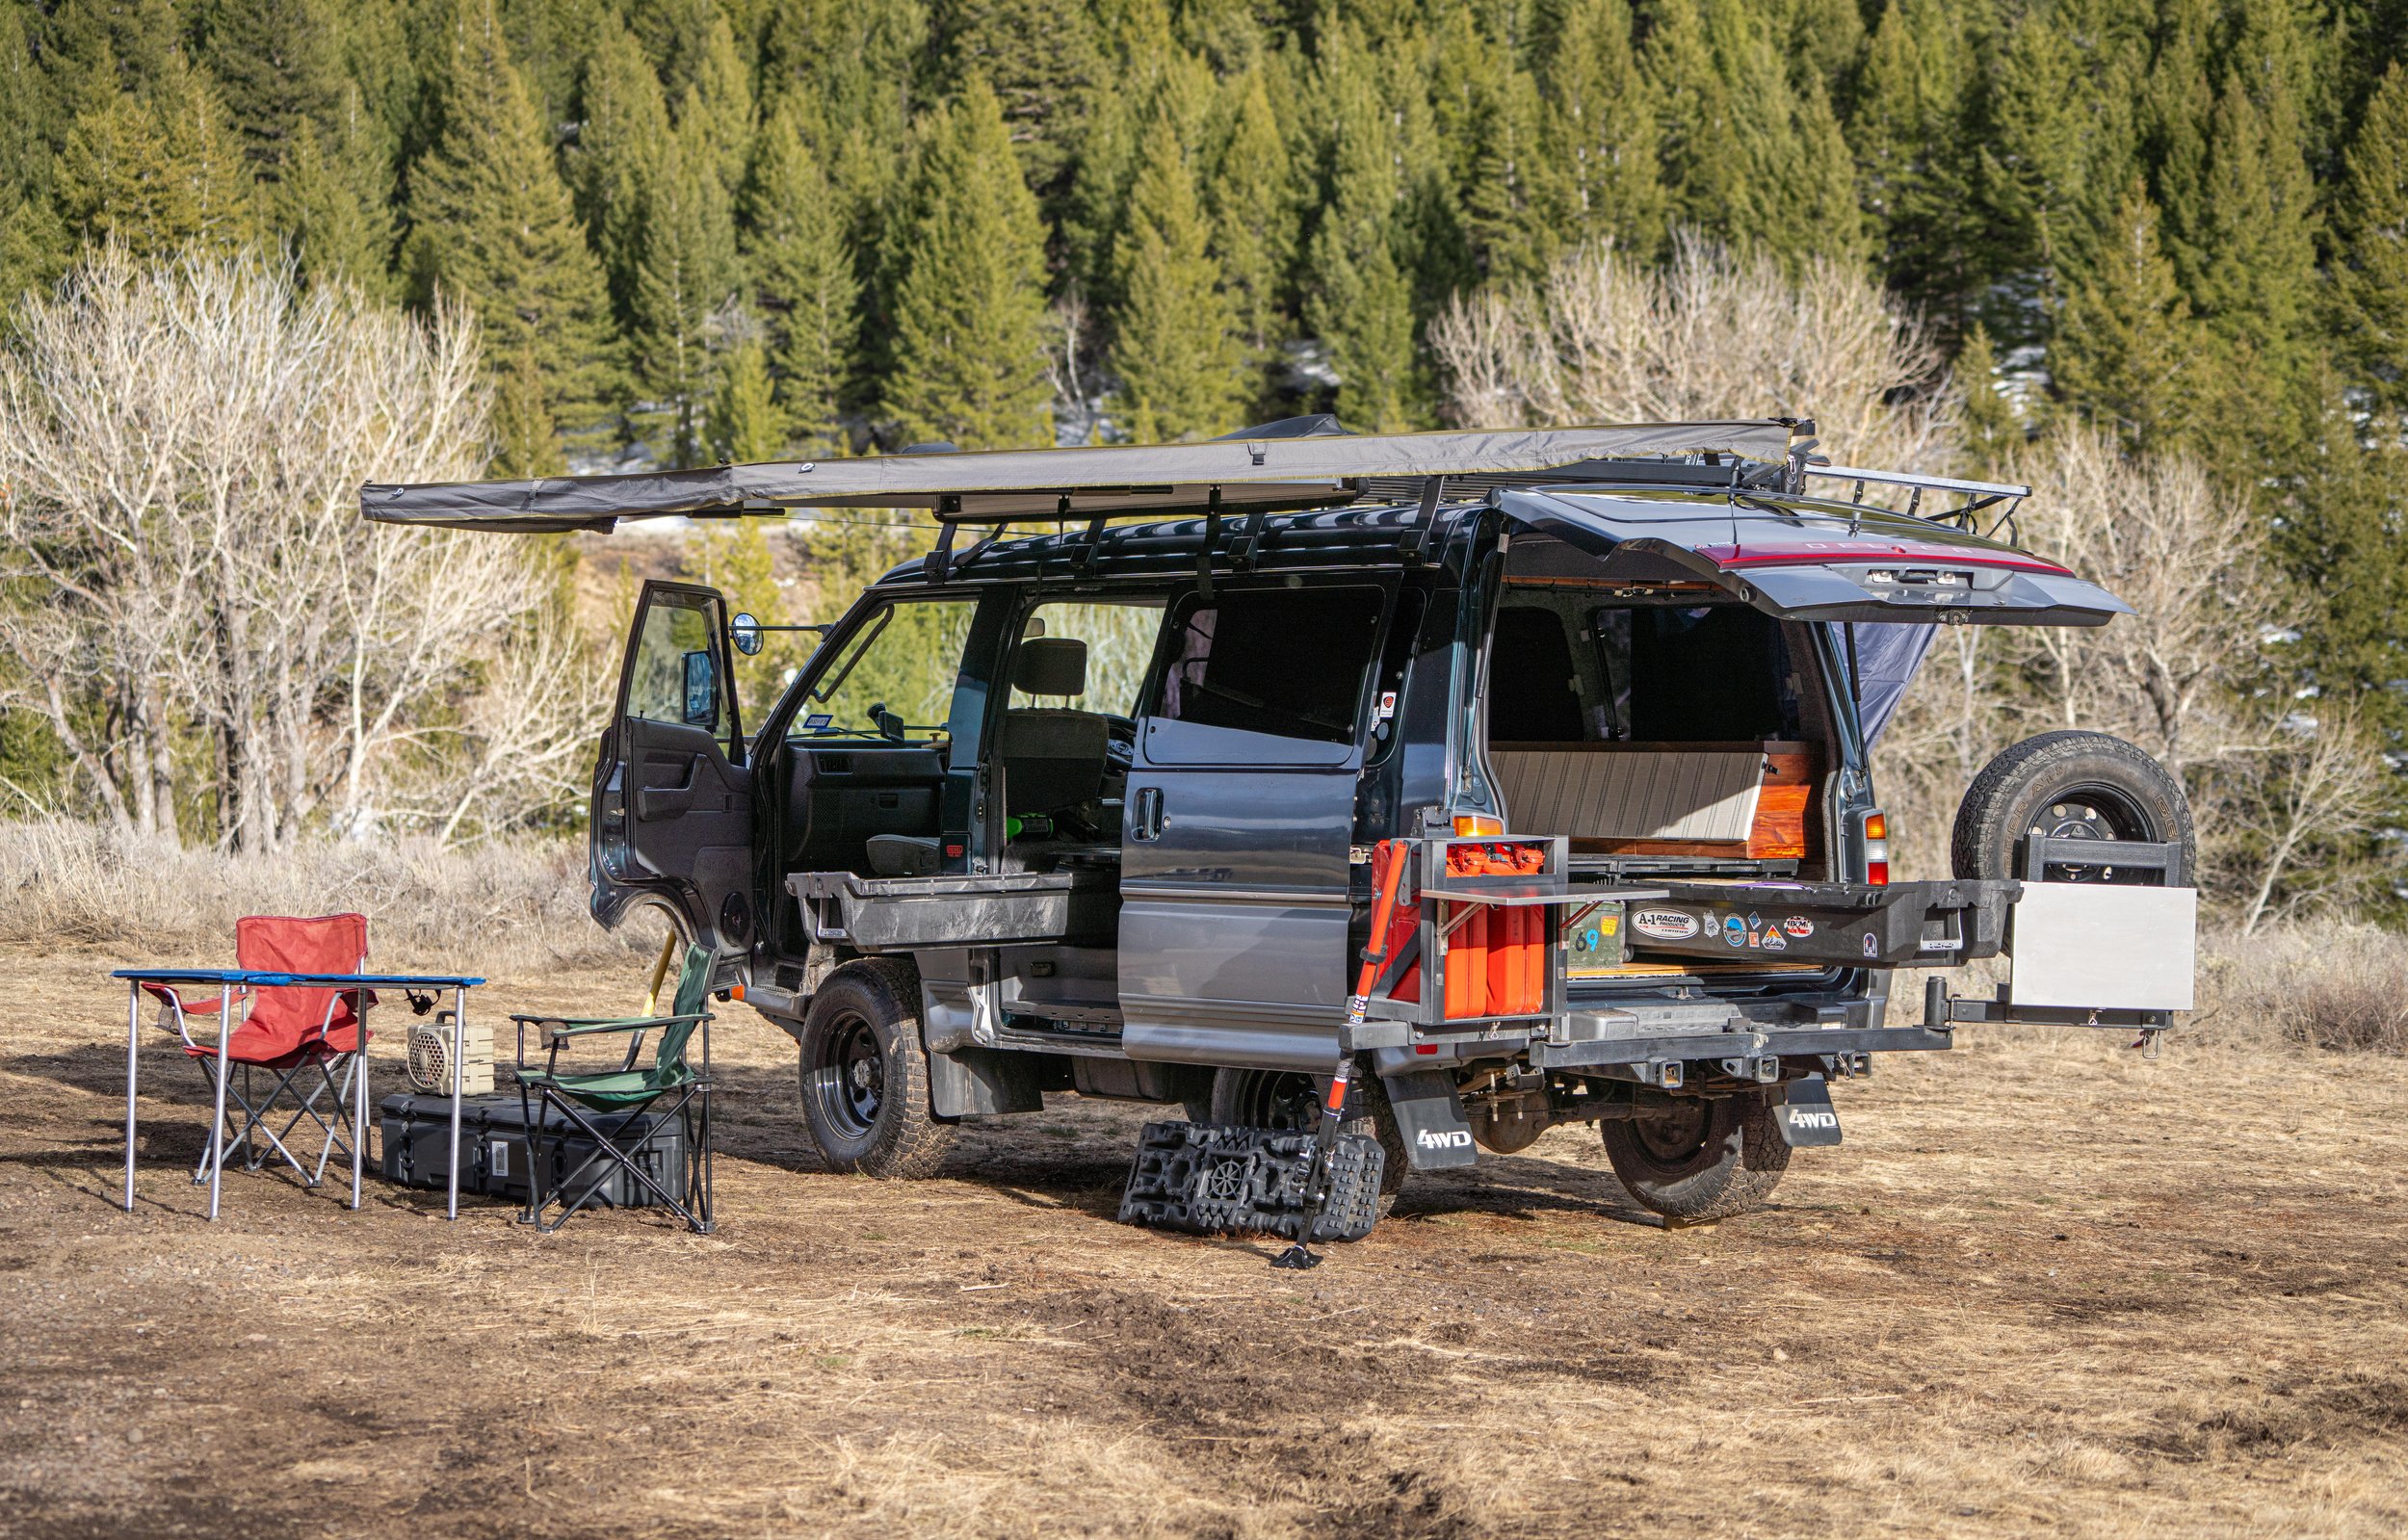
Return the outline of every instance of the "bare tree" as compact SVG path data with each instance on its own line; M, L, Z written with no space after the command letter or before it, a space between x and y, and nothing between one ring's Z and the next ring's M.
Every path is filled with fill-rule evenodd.
M1712 420L1749 415L1807 416L1855 462L1939 471L1954 459L1960 399L1929 329L1854 265L1811 261L1793 277L1768 256L1739 257L1692 234L1677 239L1671 262L1660 269L1598 244L1570 253L1537 284L1456 296L1430 327L1430 342L1446 377L1448 414L1466 428L1505 428L1541 423Z
M290 270L238 255L142 265L114 250L100 252L48 296L28 300L0 360L0 469L7 477L8 575L24 601L0 610L0 641L18 670L17 697L48 719L109 818L124 826L171 834L199 735L215 767L222 838L255 848L287 843L313 819L351 825L421 813L440 762L464 752L466 709L548 587L527 544L365 523L356 506L363 481L462 479L482 471L486 409L471 323L441 312L424 326L335 283L299 292Z

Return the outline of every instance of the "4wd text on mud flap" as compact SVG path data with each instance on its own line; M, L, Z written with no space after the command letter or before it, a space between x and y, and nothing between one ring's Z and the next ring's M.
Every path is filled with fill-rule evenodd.
M1426 1148L1447 1149L1452 1148L1470 1148L1474 1141L1471 1133L1463 1130L1438 1131L1427 1129L1417 1132L1417 1143Z
M1839 1120L1835 1112L1799 1109L1792 1109L1788 1115L1793 1123L1812 1128L1829 1128L1836 1129L1839 1125Z

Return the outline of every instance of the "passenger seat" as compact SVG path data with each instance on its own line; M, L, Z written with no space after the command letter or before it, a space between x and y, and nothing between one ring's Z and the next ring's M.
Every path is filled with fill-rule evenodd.
M1071 709L1014 708L1006 712L994 758L1003 774L1006 812L1012 815L1052 814L1091 802L1100 797L1109 768L1110 721L1104 715ZM1012 661L1012 686L1027 695L1073 697L1085 694L1087 644L1072 638L1030 638L1021 642Z

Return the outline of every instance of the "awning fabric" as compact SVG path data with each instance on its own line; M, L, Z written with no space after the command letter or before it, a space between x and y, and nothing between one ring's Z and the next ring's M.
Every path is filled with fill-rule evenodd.
M847 459L731 465L694 470L479 483L364 485L361 511L372 521L525 534L612 530L618 519L674 514L694 518L770 514L788 508L923 508L949 521L983 523L1202 511L1217 491L1224 512L1337 506L1356 500L1366 480L1547 471L1598 459L1683 458L1709 454L1777 463L1790 451L1791 428L1774 420L1372 435L1244 436L1193 444L912 454Z

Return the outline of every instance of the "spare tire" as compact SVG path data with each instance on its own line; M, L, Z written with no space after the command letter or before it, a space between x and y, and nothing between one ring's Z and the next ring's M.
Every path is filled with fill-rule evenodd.
M2003 750L1978 773L1960 805L1951 838L1954 875L1967 879L2022 878L2027 841L2031 836L2181 844L2185 883L2195 880L2195 837L2190 810L2180 781L2142 750L2110 735L2082 731L2056 731L2027 739ZM2133 879L2111 866L2052 865L2050 880L2111 882Z

